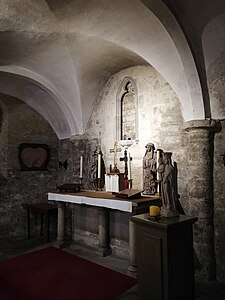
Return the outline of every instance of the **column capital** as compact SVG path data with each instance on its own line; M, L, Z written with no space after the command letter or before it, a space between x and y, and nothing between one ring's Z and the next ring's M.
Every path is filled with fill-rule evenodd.
M207 130L211 132L212 133L217 133L221 131L222 130L222 126L220 120L208 119L203 119L201 120L191 120L184 123L184 127L185 131L190 132L190 131L203 130Z
M70 136L69 138L70 142L73 142L71 143L76 144L80 141L87 140L88 138L87 134L85 133L83 134L79 134Z

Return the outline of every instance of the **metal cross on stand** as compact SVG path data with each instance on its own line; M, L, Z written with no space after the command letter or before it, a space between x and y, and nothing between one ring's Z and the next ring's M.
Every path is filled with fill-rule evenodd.
M127 165L128 159L127 154L127 150L125 149L124 153L124 157L119 159L121 160L119 161L124 161L125 165L125 170L124 175L125 173L125 178L127 181L128 177L128 163ZM132 157L130 157L131 162L132 161Z
M114 143L114 148L112 149L110 149L110 153L114 153L114 166L112 170L110 171L113 173L118 173L120 172L117 167L117 152L121 152L121 148L119 147L117 147L117 142Z

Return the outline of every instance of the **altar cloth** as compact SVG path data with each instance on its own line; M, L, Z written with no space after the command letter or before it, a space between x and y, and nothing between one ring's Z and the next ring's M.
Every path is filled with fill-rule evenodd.
M70 192L65 192L55 191L48 193L48 201L57 201L69 203L90 205L91 206L103 207L131 213L133 212L133 207L135 207L142 203L158 200L160 197L142 197L133 199L127 198L129 199L119 198L111 193L102 191L83 191L74 193Z
M95 192L89 192L83 191L85 192L73 193L75 194L62 193L52 192L48 193L48 200L59 201L77 204L83 204L98 207L103 207L122 211L127 212L132 212L132 203L131 201L119 199L112 195L107 193Z

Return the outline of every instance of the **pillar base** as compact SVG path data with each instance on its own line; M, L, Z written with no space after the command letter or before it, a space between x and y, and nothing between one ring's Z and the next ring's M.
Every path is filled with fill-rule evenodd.
M56 241L55 243L55 247L59 248L60 249L61 249L65 248L69 246L69 243L65 241Z
M130 265L129 267L128 265L128 271L132 273L137 273L137 266Z
M110 248L103 248L99 247L96 251L96 253L100 256L105 257L111 254L112 254L112 249Z

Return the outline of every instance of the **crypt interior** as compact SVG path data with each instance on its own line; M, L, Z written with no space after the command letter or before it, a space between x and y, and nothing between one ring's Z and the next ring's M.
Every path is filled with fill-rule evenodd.
M79 183L80 171L80 157L83 156L83 172L82 177L83 189L94 190L92 174L93 154L97 148L101 148L106 171L116 162L119 170L124 172L124 163L119 159L125 155L123 144L130 140L132 144L127 150L132 157L131 168L133 189L143 188L143 159L146 143L153 143L156 149L172 152L172 160L177 163L179 203L184 214L199 218L193 227L195 277L204 281L225 281L225 217L225 134L225 4L224 0L56 0L0 0L0 192L0 238L26 236L27 225L26 212L22 205L26 203L48 202L47 193L66 183ZM68 204L66 210L66 238L94 248L98 246L98 208ZM110 245L113 253L122 258L129 257L128 214L115 210L110 210ZM23 144L48 145L49 162L45 169L22 169L18 148ZM38 232L40 224L36 218L32 217L31 224ZM116 142L120 152L112 153Z

